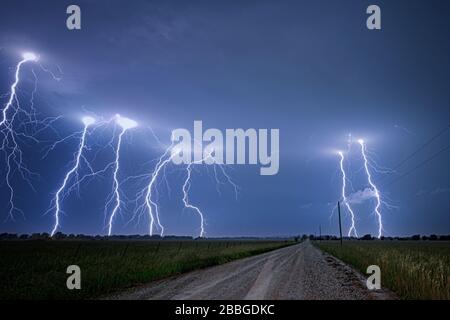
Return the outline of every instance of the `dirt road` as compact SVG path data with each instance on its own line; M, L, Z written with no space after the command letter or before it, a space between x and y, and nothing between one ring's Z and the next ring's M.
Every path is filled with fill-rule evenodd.
M114 299L232 299L250 299L254 300L265 299L379 299L390 298L385 292L371 293L365 286L365 279L351 268L313 246L310 242L306 241L298 245L288 247L214 267L195 271L156 282L110 297Z

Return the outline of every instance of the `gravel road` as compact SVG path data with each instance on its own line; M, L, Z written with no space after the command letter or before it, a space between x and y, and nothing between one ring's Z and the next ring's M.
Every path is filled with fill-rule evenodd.
M365 280L361 275L345 264L314 247L310 242L306 241L300 244L283 248L259 255L239 260L218 266L192 272L162 280L109 297L111 299L179 299L183 300L198 299L248 299L252 300L271 299L386 299L393 297L384 290L376 292L370 291L365 287Z

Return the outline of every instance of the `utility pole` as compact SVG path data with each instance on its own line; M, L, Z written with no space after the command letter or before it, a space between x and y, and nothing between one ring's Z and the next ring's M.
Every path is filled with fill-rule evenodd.
M321 225L319 225L319 240L322 240L321 229Z
M341 220L341 216L340 203L338 200L338 208L339 224L340 237L341 247L342 245L342 231Z

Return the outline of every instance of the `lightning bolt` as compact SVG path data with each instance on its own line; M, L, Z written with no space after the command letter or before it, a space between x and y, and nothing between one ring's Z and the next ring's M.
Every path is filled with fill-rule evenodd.
M28 142L37 143L41 142L35 136L45 130L52 127L53 122L61 117L49 117L39 121L36 116L36 110L34 106L34 99L37 88L37 76L33 69L32 72L34 79L34 87L31 94L29 110L22 108L18 94L18 89L21 79L21 72L24 65L29 62L37 63L39 57L33 53L28 52L23 54L22 58L16 66L14 74L14 80L10 88L7 101L1 112L0 129L1 136L0 145L0 151L5 154L6 169L5 178L5 183L9 191L9 208L7 217L14 221L14 213L17 212L24 216L23 211L16 206L14 201L15 195L12 179L17 172L33 191L35 191L31 179L40 176L29 170L24 163L24 155L21 149L21 144L27 144ZM29 132L31 127L33 132Z
M343 152L339 151L340 161L340 168L342 175L342 196L343 202L345 205L351 217L351 226L348 232L348 236L350 237L353 231L354 234L357 238L358 236L355 225L355 215L349 203L348 202L346 195L346 183L347 179L346 174L343 163L344 163L344 156Z
M228 183L231 184L234 189L236 200L238 196L239 187L235 184L231 178L224 169L222 164L217 163L212 156L215 150L211 149L207 156L197 161L191 161L186 167L186 178L182 187L183 196L182 200L185 208L190 209L196 212L200 219L200 232L199 236L200 238L204 237L205 233L205 222L204 215L200 208L192 204L189 199L189 192L191 184L192 170L192 165L196 164L200 164L210 159L213 159L212 165L214 166L214 175L216 183L216 186L222 184L217 175L216 167L219 167L222 173L226 178Z
M361 153L364 160L364 166L366 174L368 178L368 181L374 193L376 200L376 205L374 210L377 217L378 225L378 238L380 238L382 234L383 228L381 211L380 208L382 203L380 193L378 189L374 183L373 183L371 174L369 168L369 162L366 153L366 146L364 140L361 139L357 142L360 144L361 148Z
M148 185L145 198L145 202L147 209L150 221L149 228L149 236L153 235L153 231L154 219L153 212L152 208L155 208L155 214L158 226L160 230L160 236L163 236L164 232L164 228L161 223L159 216L159 207L157 202L153 200L152 194L153 196L152 190L162 169L172 160L176 153L173 152L171 156L167 158L167 154L172 150L173 143L163 154L158 160L155 166L155 168L151 176L151 179Z
M165 179L165 170L175 156L180 154L183 150L178 150L174 147L173 138L172 143L165 150L157 160L153 170L150 174L145 174L133 177L127 179L148 179L144 189L138 193L135 203L143 202L139 205L136 205L137 209L130 221L134 219L138 214L147 213L149 220L149 235L152 236L154 232L154 227L157 226L160 232L160 236L164 236L164 227L161 222L160 215L159 205L156 199L158 192L157 188L158 180L161 176ZM212 150L207 157L195 162L191 162L185 167L187 175L182 187L183 195L182 201L185 208L195 210L199 215L201 219L201 236L205 235L203 214L199 208L191 204L188 197L192 174L192 165L201 163L211 157ZM220 168L220 172L222 173L226 180L234 189L237 199L239 188L234 182L222 166L214 162L214 176L217 190L219 191L218 186L225 183L219 179L216 165ZM190 151L186 150L182 152L190 153Z
M115 155L114 167L113 178L113 195L111 198L115 203L110 216L108 224L108 236L111 236L112 232L113 222L116 215L120 207L121 203L121 197L119 187L120 185L118 179L118 173L120 169L120 153L122 142L123 135L130 129L136 127L137 123L130 119L121 117L120 115L117 115L117 123L121 128L119 135ZM111 202L112 201L108 201L107 204Z
M9 190L10 197L9 198L9 208L8 217L14 220L14 212L20 212L23 216L23 212L15 206L14 201L15 195L11 180L13 161L16 163L19 170L24 169L22 165L22 153L17 142L15 133L12 127L12 123L17 115L20 107L16 92L17 87L20 81L20 71L23 64L33 61L37 61L37 57L32 54L24 54L22 60L17 65L15 71L15 79L10 88L10 92L8 100L2 111L2 119L0 122L0 128L4 127L2 130L3 137L0 150L6 153L6 162L7 168L5 180L7 186ZM8 120L8 111L15 106L12 106L15 100L17 107L9 121Z
M53 228L51 232L51 236L53 237L57 230L60 224L61 205L61 201L64 197L64 192L71 178L77 171L80 165L80 161L82 156L83 151L86 146L86 137L89 126L93 125L95 123L95 119L91 117L84 117L83 120L84 126L76 154L74 164L70 170L66 174L61 185L57 191L54 199L55 207L55 211L54 215L55 219L55 223Z
M185 181L182 187L183 195L183 196L182 200L185 207L186 208L194 210L199 216L200 218L200 232L199 237L204 237L205 232L204 225L204 217L203 213L198 207L191 204L189 200L189 195L188 195L191 184L190 179L191 181L192 165L196 163L201 163L205 160L211 157L211 156L212 151L207 157L198 161L197 162L193 161L188 164L186 168L187 173Z
M23 54L23 59L17 64L15 74L15 80L11 86L9 98L3 110L2 111L2 115L3 117L1 122L0 120L0 127L4 125L7 121L7 114L9 110L13 105L14 100L18 101L17 100L16 88L20 81L20 72L22 65L28 62L34 62L38 61L38 57L32 53L27 53Z
M45 72L50 74L56 82L62 79L38 62L39 57L32 53L25 53L16 66L14 76L14 81L11 85L9 94L1 97L7 97L6 104L1 111L0 128L1 137L0 144L0 151L5 152L6 166L6 184L10 192L8 217L14 218L14 212L24 213L14 204L15 194L11 180L15 172L19 172L24 180L33 188L29 177L36 175L25 167L23 161L23 154L19 144L24 139L29 139L36 143L41 143L35 136L50 128L57 133L52 124L61 117L48 117L42 120L38 120L35 105L35 95L37 91L37 76L33 68L31 72L34 77L34 87L31 93L29 112L20 105L18 91L21 80L21 72L25 63L34 62ZM113 206L108 221L108 236L112 233L113 223L123 201L120 189L119 175L120 169L120 156L123 137L127 131L137 125L135 121L116 115L116 123L122 128L117 138L117 145L113 146L115 133L107 145L115 151L114 160L98 171L94 171L93 167L83 153L87 148L86 141L100 125L97 117L86 117L82 119L84 125L82 130L60 139L47 148L43 158L59 144L75 138L78 142L69 170L65 172L64 177L55 194L50 207L47 212L54 211L54 222L51 233L53 237L60 227L63 201L76 187L79 193L79 188L82 182L89 178L104 173L113 167L113 176L112 191L105 204L105 214L112 204ZM155 222L160 231L161 237L164 233L164 228L160 220L158 201L154 198L157 194L156 184L162 173L165 179L165 169L177 152L173 148L173 144L159 157L153 172L149 175L141 175L151 178L145 189L145 207L150 218L149 234L152 235ZM189 190L191 185L192 165L200 162L191 162L186 167L186 179L183 185L183 203L185 207L196 211L201 218L201 237L205 235L203 214L200 209L189 202ZM219 185L224 183L219 177L220 172L233 187L237 198L238 192L238 187L220 164L214 163L214 176L217 190L220 194ZM33 127L33 133L29 131L27 126ZM209 158L211 154L206 158L202 159L201 162ZM85 171L83 175L79 175L81 171ZM87 168L81 170L82 166ZM95 123L95 128L91 129Z
M149 230L148 234L152 237L155 224L155 215L156 217L156 224L159 228L161 238L164 234L164 228L159 217L159 206L157 201L154 197L158 190L156 188L159 176L174 157L175 153L169 154L172 150L173 146L173 141L170 146L166 148L162 155L157 160L154 168L152 172L130 177L124 180L124 183L129 180L136 179L148 181L140 192L139 191L136 198L134 201L137 207L129 222L133 221L138 216L140 217L142 213L147 213L149 220ZM140 201L143 204L137 205Z
M105 220L109 206L115 199L121 202L120 198L118 177L120 148L122 141L122 137L125 132L134 125L134 121L116 116L107 121L100 118L86 117L82 119L85 126L83 131L73 133L53 143L44 154L44 158L60 144L76 137L81 136L77 151L74 156L74 165L66 174L63 182L52 201L52 206L45 212L47 213L52 210L56 211L55 217L56 222L51 236L53 236L59 225L59 219L61 211L61 203L71 192L75 190L79 193L81 184L89 179L100 176L104 174L111 169L113 169L113 191L107 199L105 206ZM115 155L114 160L105 165L102 169L95 171L91 162L95 161L99 152L106 147L100 147L95 154L90 163L82 151L87 150L86 141L87 135L93 135L97 130L106 126L110 125L113 121L121 126L122 129L118 139L118 146L113 146L115 133L106 145L112 149ZM80 175L81 167L82 162L86 167L84 173ZM118 207L114 207L113 215L117 212ZM88 131L88 126L89 128L95 124L95 127Z

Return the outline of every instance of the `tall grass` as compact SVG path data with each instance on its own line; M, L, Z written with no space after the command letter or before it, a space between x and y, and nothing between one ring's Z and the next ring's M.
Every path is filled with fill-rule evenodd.
M272 250L291 243L280 241L73 241L66 240L62 241L6 241L0 242L0 299L68 299L93 298L132 286L195 269L223 263L236 259ZM67 277L66 270L68 266L74 264L81 268L81 290L68 290L66 286Z
M369 265L378 265L381 270L381 279L382 285L394 291L402 299L450 299L450 242L414 241L348 241L341 247L338 241L323 241L314 243L323 250L352 265L364 274Z

